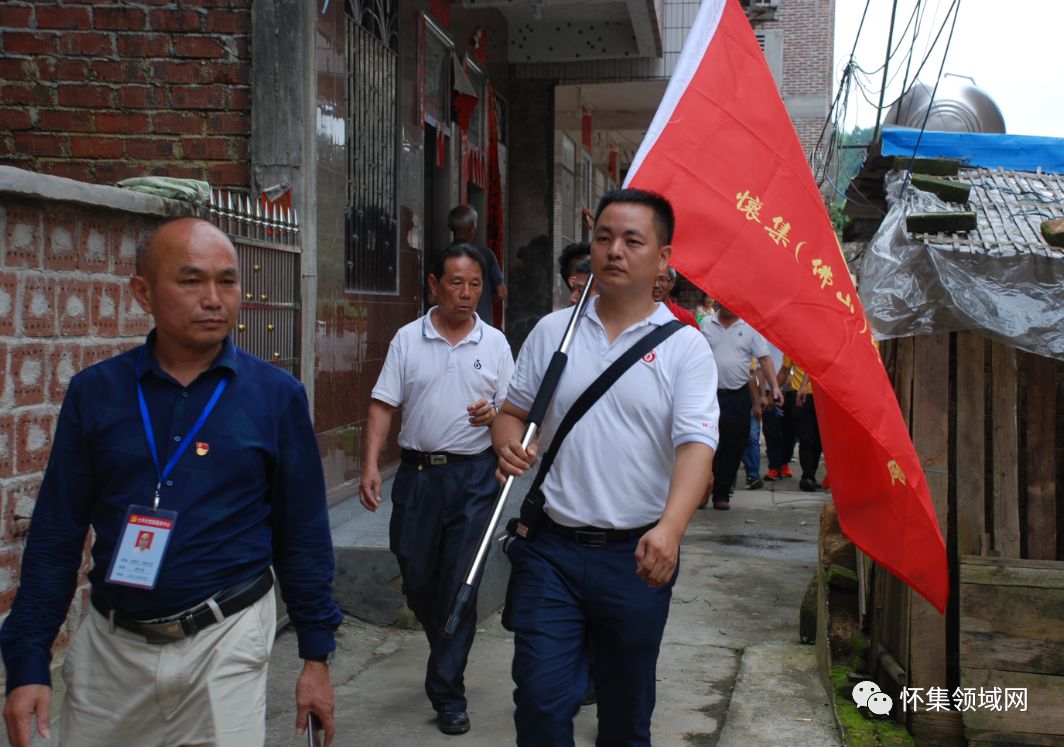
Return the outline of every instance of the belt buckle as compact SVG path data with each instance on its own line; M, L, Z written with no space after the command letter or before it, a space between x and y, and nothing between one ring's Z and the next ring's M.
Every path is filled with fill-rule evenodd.
M166 644L178 641L186 637L186 633L179 619L171 622L148 625L142 625L141 632L147 642L153 644Z
M431 466L436 466L443 465L447 464L447 456L444 454L439 454L433 453L428 455L428 461Z
M582 530L575 530L574 535L574 541L578 544L591 547L605 547L607 544L607 536L605 531L601 530L594 531Z

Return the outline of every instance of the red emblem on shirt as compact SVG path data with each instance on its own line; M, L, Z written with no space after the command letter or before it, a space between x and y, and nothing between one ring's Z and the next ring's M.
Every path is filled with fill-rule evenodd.
M208 454L210 448L208 443L204 442L195 442L195 452L197 456L204 456Z
M656 359L656 354L654 351L650 351L642 357L643 362L650 364Z

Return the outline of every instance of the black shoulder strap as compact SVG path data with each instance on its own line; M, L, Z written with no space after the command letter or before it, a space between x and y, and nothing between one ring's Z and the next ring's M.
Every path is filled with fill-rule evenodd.
M547 474L563 441L568 433L582 417L628 369L658 345L686 325L676 319L656 328L641 338L628 349L595 380L580 396L563 418L552 439L551 445L542 458L531 491L539 489Z

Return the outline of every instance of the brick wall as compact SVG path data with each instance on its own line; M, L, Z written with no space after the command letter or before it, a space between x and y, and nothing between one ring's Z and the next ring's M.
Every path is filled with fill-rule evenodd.
M0 163L105 185L132 176L152 174L205 179L217 186L249 186L251 0L208 0L120 2L69 0L60 5L44 0L3 0L0 11Z
M57 416L70 378L80 370L139 343L150 328L150 318L138 307L128 289L128 277L132 274L136 242L142 230L159 219L159 215L142 214L6 192L0 194L0 618L8 612L19 582L19 565L29 523L51 447ZM88 588L85 576L90 566L86 555L68 622L61 631L56 650L62 650L87 607ZM5 191L19 174L9 169L0 176ZM38 183L66 181L27 175ZM164 201L122 193L128 200ZM82 188L112 193L120 190L91 187Z

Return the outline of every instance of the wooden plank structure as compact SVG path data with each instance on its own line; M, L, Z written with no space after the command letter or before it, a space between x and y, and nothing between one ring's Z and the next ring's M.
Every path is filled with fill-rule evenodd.
M865 611L871 618L873 674L887 693L905 688L946 691L950 707L937 712L923 708L895 709L895 716L904 719L918 745L1064 744L1064 363L1023 352L969 332L899 338L882 343L881 353L923 468L948 552L951 594L946 614L942 615L883 568L874 566ZM1004 709L1006 687L1015 699L1024 687L1025 711L1016 703ZM999 709L989 699L994 687L1002 689Z

